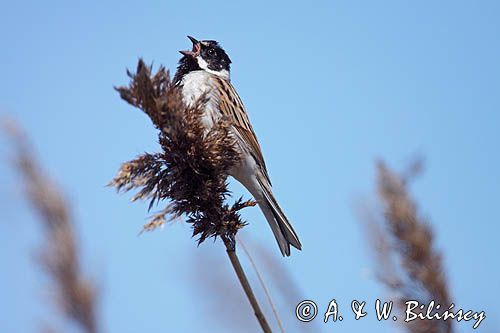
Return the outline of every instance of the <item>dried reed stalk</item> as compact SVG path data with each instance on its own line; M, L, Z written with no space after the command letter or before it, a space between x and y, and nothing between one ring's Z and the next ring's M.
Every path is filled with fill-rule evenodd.
M251 305L254 310L254 313L260 324L263 332L272 332L268 323L261 309L253 292L246 276L238 258L235 251L235 248L230 245L226 239L225 241L226 249L231 262L235 272L240 282Z
M446 309L451 303L446 279L443 271L441 255L435 248L433 240L433 233L428 222L418 212L415 201L408 192L407 188L409 179L417 173L422 167L421 163L414 163L405 177L401 176L392 171L382 162L378 162L377 166L378 176L378 197L383 213L382 223L378 222L373 213L365 216L367 224L372 226L370 235L378 252L377 261L382 270L378 276L381 282L398 295L398 305L403 312L406 308L404 303L408 300L417 300L422 304L427 304L432 300L441 305L441 309L435 312L440 313ZM405 325L409 332L449 333L453 331L452 322L439 320L415 320Z
M277 322L281 333L284 333L285 331L283 324L271 295L257 266L254 259L244 242L239 237L238 242L249 260L252 267L265 294L272 311Z
M46 270L53 281L57 299L63 313L69 321L77 324L83 332L92 333L98 332L98 328L96 314L97 302L95 289L93 283L83 275L80 265L80 256L75 239L75 234L67 200L56 184L47 177L33 154L26 137L14 122L10 120L5 127L15 146L15 160L17 168L21 175L25 185L27 198L39 216L39 220L45 231L46 239L40 260L41 266Z
M242 241L241 237L238 237L238 242L244 251L247 248L249 260L253 266L255 265L254 269L274 313L281 332L285 331L282 318L278 312L278 308L274 300L279 299L284 302L285 309L294 309L299 302L306 299L300 286L296 280L283 263L281 256L278 256L275 251L271 251L268 247L245 236L245 242ZM289 319L295 326L290 328L292 331L309 332L320 332L321 328L318 321L304 323L297 320L293 311L286 311L281 314L285 314L284 320ZM268 284L269 288L265 285L263 277L259 277L261 272L265 272L265 274L270 279ZM263 269L258 269L255 260L261 265ZM271 291L274 292L274 299L271 296Z
M151 73L152 69L140 59L135 74L127 72L131 80L129 86L116 88L122 99L146 113L159 131L159 142L163 152L152 154L144 154L122 165L118 173L109 185L121 191L139 190L132 199L150 199L150 208L160 201L168 200L167 206L144 226L144 230L152 230L165 223L167 214L170 219L185 216L186 222L193 226L193 236L198 236L198 245L210 237L220 237L225 244L229 258L259 322L264 332L271 332L269 326L257 302L235 252L235 234L247 224L242 221L239 212L243 208L255 205L254 201L243 201L241 198L231 205L224 203L229 196L227 185L228 171L240 158L235 146L235 140L226 119L220 119L209 131L201 123L206 99L202 97L193 107L188 107L183 103L179 89L173 85L168 72L161 66L155 75Z

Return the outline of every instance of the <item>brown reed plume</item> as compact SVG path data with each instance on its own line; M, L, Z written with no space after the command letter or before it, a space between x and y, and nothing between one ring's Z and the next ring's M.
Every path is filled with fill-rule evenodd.
M147 66L140 58L135 75L126 71L131 80L129 86L116 88L122 99L147 114L159 132L159 141L162 151L154 154L144 154L131 161L124 163L115 178L109 183L119 191L138 190L132 200L145 199L150 201L150 208L160 201L168 201L167 206L144 226L144 230L151 230L165 223L167 214L171 218L185 216L187 222L193 226L193 236L198 236L198 245L210 237L220 237L226 246L228 256L264 332L270 332L269 326L257 302L235 252L235 235L246 223L242 221L239 212L243 208L255 205L253 201L243 201L241 198L231 205L225 203L229 196L227 185L228 170L239 160L239 155L235 147L235 138L231 135L228 121L224 119L218 120L208 132L202 124L203 110L207 99L201 98L193 107L188 107L183 103L179 89L173 85L168 73L163 66L153 75L151 66Z
M398 300L397 304L402 312L406 309L405 301L410 300L416 300L423 304L427 304L432 300L441 305L441 309L432 313L442 313L451 303L446 278L443 270L441 254L435 249L432 230L428 221L419 214L415 200L410 195L407 188L410 179L420 172L423 163L419 160L413 163L403 177L391 170L381 161L377 163L377 180L378 198L382 211L382 219L377 219L373 213L364 214L365 223L369 227L372 244L376 250L376 258L379 268L378 277L381 282L397 295ZM404 325L409 332L451 333L453 330L452 321L434 320L415 320Z
M25 135L12 120L5 124L6 131L11 138L15 146L15 164L22 177L26 191L26 196L38 215L46 237L40 258L40 264L52 280L58 306L69 322L74 323L81 328L82 332L91 333L98 333L97 312L97 300L95 288L91 280L85 277L80 266L80 254L76 243L73 222L71 217L69 205L64 195L55 183L49 179L36 159ZM47 328L50 332L53 328Z

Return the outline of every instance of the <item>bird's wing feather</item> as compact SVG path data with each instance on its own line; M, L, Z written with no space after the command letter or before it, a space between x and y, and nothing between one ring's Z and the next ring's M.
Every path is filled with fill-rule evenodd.
M217 78L216 83L218 86L220 94L219 99L219 108L223 115L230 119L237 132L237 134L243 141L256 161L270 186L271 182L266 167L262 151L247 114L243 104L239 96L233 86L230 82L221 78Z

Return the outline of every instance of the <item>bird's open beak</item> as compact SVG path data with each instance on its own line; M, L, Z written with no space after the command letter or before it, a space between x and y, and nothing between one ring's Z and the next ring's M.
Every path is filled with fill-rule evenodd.
M198 56L200 54L201 48L201 44L198 40L191 36L187 36L191 41L193 44L192 51L185 51L183 50L178 52L186 56L190 56L194 58Z

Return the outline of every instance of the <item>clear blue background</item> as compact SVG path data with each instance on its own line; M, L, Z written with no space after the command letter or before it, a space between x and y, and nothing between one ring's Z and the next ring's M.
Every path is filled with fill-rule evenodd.
M146 218L146 204L129 204L129 195L119 196L105 186L121 163L145 151L157 151L156 134L147 117L120 100L112 86L126 84L125 68L134 69L138 57L175 69L179 50L191 47L185 35L219 40L233 59L232 79L248 109L265 154L277 197L298 231L305 249L282 260L270 231L257 207L244 212L251 224L241 234L250 243L264 245L294 278L303 297L315 300L323 311L331 298L338 300L347 317L342 323L319 323L309 331L376 332L398 331L397 324L377 322L372 314L356 323L347 312L351 299L367 300L371 305L377 297L391 297L373 277L373 263L366 237L356 215L355 202L373 199L375 159L384 157L395 169L402 169L414 152L425 154L427 171L412 188L422 213L432 221L438 247L442 252L453 300L462 308L486 311L488 317L478 332L498 331L500 267L498 263L500 223L499 109L500 105L500 6L498 1L369 1L279 2L159 1L135 3L122 0L110 2L3 1L0 13L0 114L13 116L27 129L43 164L64 188L74 208L86 270L96 280L101 293L100 322L104 332L254 332L258 329L236 283L220 243L206 242L197 249L188 226L178 223L151 234L136 236ZM0 207L3 213L0 222L0 332L35 332L56 316L50 305L49 284L33 261L43 239L36 218L23 199L18 177L9 164L8 140L0 140ZM261 259L262 269L278 302L286 326L291 332L300 330L292 318L293 307L279 291L287 282L272 277ZM459 332L470 332L472 323L456 324ZM239 186L233 186L236 195L246 194Z

